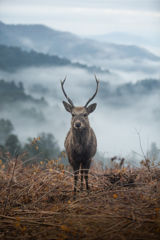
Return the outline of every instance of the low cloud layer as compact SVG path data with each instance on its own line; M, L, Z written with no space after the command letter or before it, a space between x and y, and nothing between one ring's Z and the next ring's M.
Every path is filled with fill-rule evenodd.
M159 144L159 116L160 110L159 105L160 99L158 91L159 86L153 90L149 86L148 93L145 86L143 86L144 82L135 84L135 80L129 84L129 89L134 91L131 94L126 86L127 79L122 79L118 85L115 75L107 84L108 79L108 75L101 75L96 77L100 79L99 91L93 102L97 102L97 109L89 116L91 125L96 134L98 142L98 151L105 153L110 156L117 155L127 156L133 150L140 154L140 146L135 128L140 132L141 139L144 151L145 153L152 142ZM15 109L8 107L1 112L1 118L10 119L15 128L15 134L17 134L22 142L25 142L26 138L30 137L34 138L41 132L52 133L56 138L62 150L65 137L70 127L70 122L71 118L70 114L66 112L62 104L62 100L66 100L61 90L60 79L64 78L67 73L68 76L65 85L65 90L76 106L79 105L84 105L93 94L96 88L96 84L94 75L82 70L67 68L29 68L12 73L0 72L0 78L9 81L13 80L17 83L21 81L23 83L26 94L29 94L35 98L39 98L43 97L47 101L48 105L44 107L34 107L30 104L19 103ZM121 88L121 97L117 93L117 87ZM156 80L155 84L160 83ZM34 112L36 117L32 116Z

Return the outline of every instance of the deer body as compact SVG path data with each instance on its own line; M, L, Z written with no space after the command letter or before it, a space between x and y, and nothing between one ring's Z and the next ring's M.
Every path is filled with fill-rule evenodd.
M91 127L85 129L80 132L81 131L77 131L73 126L68 133L66 138L65 141L65 147L69 161L74 170L78 170L76 169L81 162L84 168L87 165L91 166L90 165L89 161L87 161L95 155L97 147L97 141L94 132Z
M93 130L90 126L88 115L94 111L96 107L97 104L95 103L87 107L87 104L92 100L94 96L90 99L84 107L75 107L70 99L68 98L63 89L64 79L63 83L61 82L63 91L70 104L69 104L64 101L63 102L65 109L72 114L71 127L66 137L65 142L65 147L69 162L72 167L74 171L74 192L76 192L76 188L79 170L81 166L81 192L83 189L83 172L85 173L84 178L85 176L86 184L86 188L88 191L88 173L92 159L96 152L97 148L97 142L95 134ZM98 84L99 82L96 78L97 84L97 89L96 94L98 90Z

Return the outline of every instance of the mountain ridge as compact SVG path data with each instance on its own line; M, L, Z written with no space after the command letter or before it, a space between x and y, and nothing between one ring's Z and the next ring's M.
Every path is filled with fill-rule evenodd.
M90 59L96 58L99 59L126 59L130 58L138 60L148 59L152 61L159 61L160 57L155 55L144 48L132 45L131 46L119 44L111 43L100 43L90 39L83 39L69 32L64 32L52 29L43 25L39 24L24 25L20 24L16 25L10 24L5 24L0 21L0 44L4 44L8 46L15 46L20 47L24 50L32 50L46 54L54 55L58 55L60 57L66 58L72 61L78 61L86 63Z
M57 56L51 56L47 54L39 53L36 52L32 50L29 52L22 50L18 47L9 47L4 45L0 45L0 69L6 71L13 71L20 68L23 68L35 66L39 67L52 66L57 67L68 66L76 68L84 69L90 72L98 72L110 74L109 70L100 70L102 69L95 66L88 67L87 65L86 65L78 63L73 63L69 60L64 58L60 58Z
M118 31L114 31L116 32L112 32L101 35L93 35L92 38L101 42L110 42L118 44L136 45L141 46L143 44L144 46L149 45L153 45L153 42L151 40L141 36L134 34Z

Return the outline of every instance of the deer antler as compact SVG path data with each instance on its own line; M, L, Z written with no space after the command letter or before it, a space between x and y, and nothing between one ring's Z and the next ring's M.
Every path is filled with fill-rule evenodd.
M99 79L98 81L95 73L94 74L96 80L97 86L97 88L95 94L90 98L89 99L85 105L84 107L86 108L90 101L91 102L93 100L96 95L98 91L99 83Z
M64 94L68 101L71 105L73 108L74 106L73 102L68 98L68 97L64 90L63 86L65 82L67 75L64 80L63 79L63 83L60 79L61 85L61 87Z

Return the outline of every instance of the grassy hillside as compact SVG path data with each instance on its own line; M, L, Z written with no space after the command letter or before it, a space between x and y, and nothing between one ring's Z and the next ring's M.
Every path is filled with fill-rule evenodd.
M43 160L38 164L32 164L32 166L24 166L24 160L28 162L32 160L27 158L25 152L15 158L11 158L9 153L1 153L6 159L6 165L0 159L0 236L4 239L90 239L98 240L101 239L111 239L115 240L130 239L159 239L160 235L160 171L159 166L149 159L144 159L141 163L141 168L131 168L131 166L124 166L125 160L121 159L120 164L114 163L116 157L111 159L112 165L112 169L102 168L100 161L97 165L94 161L90 172L89 181L90 191L88 195L85 190L82 194L79 190L80 186L80 180L78 183L78 192L75 200L73 197L73 173L69 166L64 166L61 162L61 156L65 156L64 151L58 159Z

